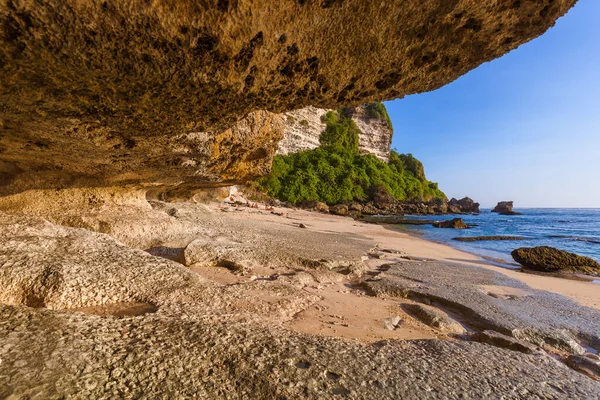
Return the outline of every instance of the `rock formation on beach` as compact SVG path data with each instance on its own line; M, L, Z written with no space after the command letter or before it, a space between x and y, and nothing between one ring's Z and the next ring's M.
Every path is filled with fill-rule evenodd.
M514 211L513 210L513 201L500 201L496 206L491 212L498 213L501 215L521 215L521 213Z
M329 110L310 107L286 113L283 116L285 123L283 139L279 143L277 154L287 154L319 147L320 143L319 138L321 134L325 129L326 125L322 118ZM393 132L388 120L381 116L369 114L369 105L363 105L358 107L345 109L344 113L352 118L360 130L359 139L359 149L361 153L374 155L383 161L388 161Z
M454 219L446 221L437 222L433 223L433 226L437 228L444 228L463 229L467 229L470 227L461 219L463 218L454 218Z
M600 276L600 263L588 257L582 256L562 250L547 246L541 246L532 248L520 248L513 250L511 254L514 260L523 266L524 269L542 272L552 272L577 273Z
M545 33L577 0L472 1L256 0L38 0L3 0L0 7L0 398L260 398L380 398L600 398L596 365L584 347L600 349L596 310L527 286L488 270L462 265L415 260L402 249L384 249L370 237L399 239L392 231L331 215L262 206L242 207L224 187L266 176L288 125L287 111L349 108L364 124L361 105L433 90ZM443 200L407 206L402 210L476 212L478 204L467 198L450 204ZM375 204L314 204L313 209L340 214L379 213ZM380 156L386 135L363 137L364 146ZM351 302L364 310L362 327ZM398 341L401 329L419 336ZM383 326L393 309L392 330Z
M452 198L448 203L448 208L449 212L454 213L478 213L480 212L479 208L480 204L475 202L470 197L466 197L459 200Z
M46 0L34 3L20 0L8 0L0 3L0 117L2 141L0 145L0 195L29 189L101 186L130 184L210 186L247 181L266 172L283 132L283 121L275 114L311 106L322 108L350 107L437 89L483 63L493 59L546 32L577 0L495 2L481 4L466 0L451 1L367 2L361 0L327 1L184 0L175 2Z

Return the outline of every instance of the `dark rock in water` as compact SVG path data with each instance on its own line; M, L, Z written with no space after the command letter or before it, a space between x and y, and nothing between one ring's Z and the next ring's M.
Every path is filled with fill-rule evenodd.
M339 204L329 207L329 209L330 213L335 215L346 216L349 214L349 209L347 205L343 204Z
M472 338L476 341L482 343L486 343L494 346L503 348L528 354L535 354L540 352L536 346L532 344L492 330L485 330L485 331L476 333Z
M469 197L465 197L465 198L458 200L456 198L452 198L447 204L446 209L448 213L460 214L469 213L478 213L480 212L479 208L480 204L475 202Z
M522 213L514 211L503 211L505 212L500 212L499 215L509 215L507 216L516 215L522 215Z
M448 213L448 204L446 200L444 199L433 199L430 203L434 210L442 214L444 214Z
M526 240L526 238L518 236L479 236L477 237L456 237L452 239L454 240L464 242L487 241L500 241L504 240L511 241L517 241Z
M600 276L600 264L593 259L547 246L540 246L532 248L521 248L513 250L511 254L514 260L523 266L524 269L529 269L542 272L558 272L579 273Z
M448 213L455 214L461 214L462 212L459 206L457 205L449 205L448 208Z
M466 229L470 227L461 219L463 218L454 218L454 219L446 221L442 221L433 223L432 225L437 228L445 228L462 229Z
M506 215L512 215L510 214L504 214L513 212L513 201L499 201L496 206L491 212L500 213Z
M464 198L458 201L458 204L461 208L463 212L468 213L479 213L479 208L480 204L475 202L471 198L467 197Z

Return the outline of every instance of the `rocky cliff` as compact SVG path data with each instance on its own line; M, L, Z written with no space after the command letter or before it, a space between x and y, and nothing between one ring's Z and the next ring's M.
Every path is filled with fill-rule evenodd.
M312 105L321 108L348 107L433 90L452 81L481 64L498 57L547 31L577 0L534 0L477 2L470 0L345 1L287 0L188 0L152 2L141 0L82 1L78 0L5 0L0 3L0 195L30 189L134 184L167 185L182 184L211 186L244 181L266 171L282 133L276 114Z
M314 149L320 145L319 138L326 126L320 118L330 110L309 107L286 113L282 116L285 122L284 135L278 146L277 153L282 154L287 154L309 149ZM359 151L364 154L373 154L383 161L388 161L393 132L392 128L385 118L369 115L366 105L357 107L344 109L344 113L351 117L360 129L359 140Z

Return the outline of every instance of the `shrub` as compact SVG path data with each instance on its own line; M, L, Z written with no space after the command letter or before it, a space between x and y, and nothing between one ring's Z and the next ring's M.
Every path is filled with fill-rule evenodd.
M274 158L271 173L258 181L258 185L271 196L281 200L296 203L313 200L324 202L330 205L345 201L381 198L388 195L398 200L417 201L426 201L436 198L445 198L444 193L439 190L436 184L426 180L422 164L411 155L404 155L392 150L388 164L370 154L360 155L358 149L358 135L360 131L353 120L336 111L330 111L321 118L327 125L320 138L321 145L318 149L304 151L288 155L278 155Z
M384 104L380 102L368 104L367 103L366 108L367 115L372 118L382 119L385 120L389 128L393 130L393 126L390 118L386 108Z

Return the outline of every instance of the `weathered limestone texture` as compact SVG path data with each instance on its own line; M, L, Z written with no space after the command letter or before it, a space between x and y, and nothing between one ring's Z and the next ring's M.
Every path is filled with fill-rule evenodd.
M0 398L223 398L363 398L470 399L493 398L597 398L600 394L600 384L542 353L526 354L489 345L459 340L439 340L381 341L370 344L298 333L286 329L282 324L320 300L287 276L223 285L202 278L181 265L125 246L108 236L82 229L61 227L37 218L0 214ZM149 304L150 313L120 317L90 315L90 309L133 303ZM329 246L340 252L344 245L319 239L309 246L321 250ZM290 233L306 234L306 230L281 226L287 230L290 243L299 240ZM420 290L439 290L447 283L442 279ZM571 303L570 311L585 312L583 308ZM529 303L538 311L534 297ZM535 297L548 295L540 291ZM483 282L490 278L477 276ZM464 304L473 305L467 297Z
M476 1L472 0L414 0L402 1L326 0L176 0L149 2L145 0L81 1L77 0L2 0L0 10L0 195L32 188L44 188L118 185L132 183L216 185L226 182L243 182L265 172L283 132L275 114L311 106L328 109L355 106L435 89L454 80L484 62L492 60L547 31L577 0Z
M287 154L315 148L320 145L319 137L326 127L320 118L330 110L309 107L283 114L285 122L284 137L280 142L277 150L277 154ZM393 132L386 119L369 117L365 105L357 107L345 109L344 113L352 118L360 129L359 140L359 151L364 154L372 154L384 161L388 161Z

